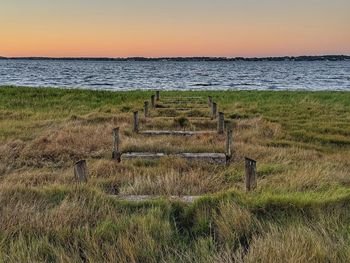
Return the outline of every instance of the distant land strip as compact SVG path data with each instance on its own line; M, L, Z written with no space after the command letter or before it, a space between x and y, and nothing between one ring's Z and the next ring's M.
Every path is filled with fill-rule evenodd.
M0 60L60 60L83 61L180 61L178 62L187 61L245 61L350 61L350 56L344 55L323 55L321 56L292 56L270 57L161 57L157 58L139 57L116 58L102 57L4 57L0 56Z

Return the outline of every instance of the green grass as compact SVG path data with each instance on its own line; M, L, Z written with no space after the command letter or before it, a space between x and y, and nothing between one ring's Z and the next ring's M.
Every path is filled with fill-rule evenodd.
M228 166L188 162L181 159L166 158L156 161L133 160L117 164L111 160L112 128L119 126L121 130L121 150L178 152L182 151L223 152L226 137L213 135L189 137L145 137L133 134L131 124L133 110L142 110L143 102L151 97L152 91L119 92L38 88L0 87L0 262L346 262L350 261L350 93L342 92L237 91L173 91L161 92L161 98L200 96L205 104L208 95L212 96L220 111L225 112L226 120L234 129L234 161ZM144 119L140 111L140 129L216 130L216 121L210 119L210 108L181 112L172 109L152 110L151 115L155 118ZM167 201L163 198L145 202L132 202L117 200L116 195L203 195L194 204ZM247 193L244 188L244 156L257 159L258 187L254 192ZM74 162L82 158L87 159L89 179L85 185L74 182L72 168Z

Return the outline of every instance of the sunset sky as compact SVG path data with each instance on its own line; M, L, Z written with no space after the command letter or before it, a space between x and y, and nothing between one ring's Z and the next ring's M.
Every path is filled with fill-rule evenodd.
M230 57L241 56L276 56L287 55L350 54L350 0L0 0L0 56L21 56L82 57L117 57L140 56L152 57L173 56L226 56Z

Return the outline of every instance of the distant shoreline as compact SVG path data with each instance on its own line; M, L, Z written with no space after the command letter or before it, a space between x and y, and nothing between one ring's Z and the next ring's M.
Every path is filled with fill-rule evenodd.
M173 61L182 62L191 61L195 62L208 61L218 62L221 61L225 62L226 61L350 61L350 56L346 55L323 55L321 56L292 56L270 57L161 57L157 58L137 57L118 58L100 57L1 57L0 55L0 60L51 60L55 61L59 60L80 61Z

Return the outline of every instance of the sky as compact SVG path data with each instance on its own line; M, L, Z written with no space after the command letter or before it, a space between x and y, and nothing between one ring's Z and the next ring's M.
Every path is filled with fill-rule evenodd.
M128 57L133 56L156 57L199 56L253 57L295 55L350 54L350 0L0 0L0 56L39 56L62 57Z

